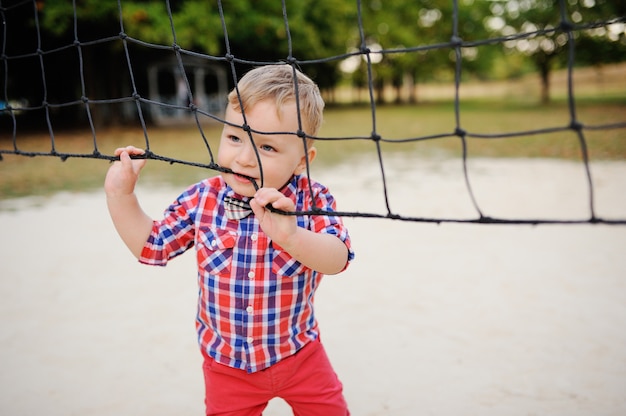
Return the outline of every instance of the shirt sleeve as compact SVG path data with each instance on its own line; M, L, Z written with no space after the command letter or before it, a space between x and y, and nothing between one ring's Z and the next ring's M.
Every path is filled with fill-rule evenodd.
M355 254L352 248L351 241L348 230L345 226L341 217L328 214L323 215L315 215L311 217L309 228L316 233L323 233L337 236L346 246L348 250L348 254L345 265L342 271L346 269L355 256ZM314 199L316 206L325 211L330 212L336 211L336 201L332 195L326 187L318 184L316 191L316 196Z
M195 225L194 216L197 209L199 197L199 189L197 185L194 185L181 194L165 211L163 217L160 221L154 221L151 233L143 248L139 261L145 264L152 265L165 266L169 260L181 254L194 245Z

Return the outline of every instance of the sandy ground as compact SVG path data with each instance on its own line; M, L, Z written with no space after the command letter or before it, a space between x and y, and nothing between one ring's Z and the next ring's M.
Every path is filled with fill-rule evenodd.
M626 415L626 226L580 225L512 226L413 223L381 219L346 218L358 257L345 274L325 278L316 301L325 345L344 386L353 415ZM102 192L79 194L63 193L47 199L32 198L0 202L1 249L0 278L0 414L13 416L110 415L123 416L200 415L203 411L203 383L194 330L195 287L194 256L186 255L162 269L138 265L122 245L109 221ZM478 159L470 163L471 181L481 210L487 215L514 218L588 218L589 210L583 169L577 163ZM421 161L397 159L386 165L392 211L405 215L471 218L476 216L457 161ZM313 176L331 187L343 210L385 212L379 170L363 160ZM626 163L593 164L597 215L609 218L626 218ZM180 189L141 187L138 191L147 211L156 217ZM289 409L281 400L273 400L265 415L290 415Z

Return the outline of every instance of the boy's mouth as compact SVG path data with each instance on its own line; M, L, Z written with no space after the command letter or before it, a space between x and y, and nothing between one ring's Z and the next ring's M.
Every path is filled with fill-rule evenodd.
M238 173L230 169L226 168L223 171L223 173L232 175L233 179L237 182L239 183L249 185L247 184L252 184L254 188L258 190L257 179L253 177L245 175L245 174Z
M253 178L249 177L248 176L236 173L233 173L234 178L240 182L252 182Z
M234 179L238 182L244 184L252 184L257 190L257 181L255 178L234 172L232 172L233 176Z

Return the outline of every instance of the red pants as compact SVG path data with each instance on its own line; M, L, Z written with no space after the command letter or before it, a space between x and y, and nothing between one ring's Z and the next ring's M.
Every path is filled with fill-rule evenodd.
M292 408L295 416L343 416L350 415L342 391L342 385L334 371L323 347L319 340L308 344L294 355L285 359L265 370L249 374L243 370L235 369L216 363L213 359L206 357L203 366L206 390L206 415L254 415L259 416L272 398L279 397L285 400Z

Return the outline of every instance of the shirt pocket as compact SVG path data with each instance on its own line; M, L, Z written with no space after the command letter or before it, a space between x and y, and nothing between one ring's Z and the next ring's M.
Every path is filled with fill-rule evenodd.
M292 278L304 273L307 269L304 265L296 260L288 253L280 248L274 247L273 251L272 266L272 272L279 276Z
M198 265L212 275L226 276L230 276L234 248L237 240L237 235L236 231L220 229L214 229L207 227L200 227L196 245Z

